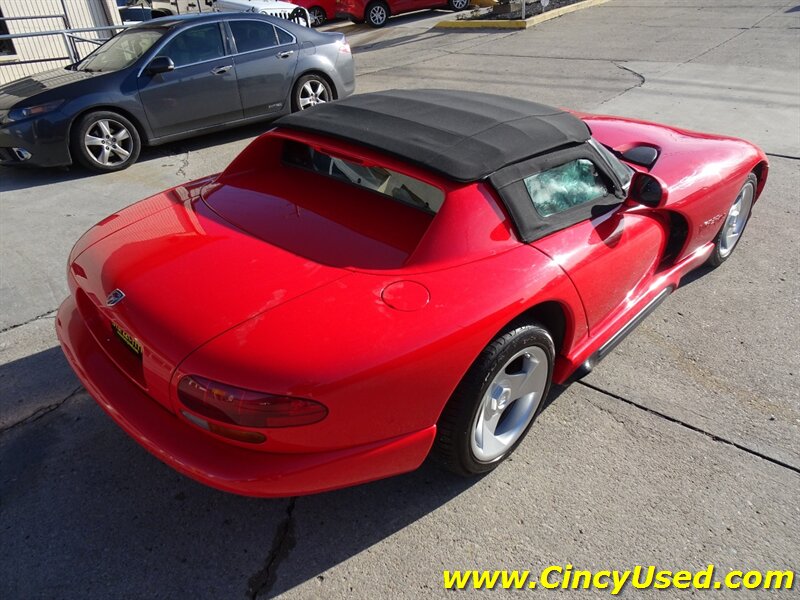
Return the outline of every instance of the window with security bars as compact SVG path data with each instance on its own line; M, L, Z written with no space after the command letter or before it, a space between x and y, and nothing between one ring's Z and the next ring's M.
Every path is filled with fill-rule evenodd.
M0 40L0 56L4 56L15 55L16 51L12 40ZM5 35L9 34L9 32L6 21L2 19L4 16L0 8L0 35Z

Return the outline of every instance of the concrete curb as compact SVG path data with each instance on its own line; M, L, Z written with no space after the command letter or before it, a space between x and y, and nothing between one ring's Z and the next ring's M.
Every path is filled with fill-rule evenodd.
M520 30L529 28L541 23L564 15L569 13L603 4L610 0L586 0L575 4L550 11L522 20L453 20L441 21L435 24L433 28L452 29L481 29Z

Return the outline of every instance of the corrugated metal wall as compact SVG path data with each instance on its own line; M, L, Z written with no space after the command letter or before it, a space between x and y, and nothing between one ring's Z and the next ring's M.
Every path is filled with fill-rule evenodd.
M24 17L44 15L62 15L65 8L69 28L96 27L121 24L115 0L42 0L0 0L0 11L4 17ZM68 64L66 60L18 65L7 64L12 60L29 60L41 58L62 58L69 55L61 36L48 36L46 37L17 39L13 40L16 56L0 56L0 83L5 83L32 73ZM64 22L61 18L49 18L18 21L5 21L10 34L65 29ZM81 43L79 49L84 56L95 46L87 43ZM85 37L99 37L100 34L85 34Z

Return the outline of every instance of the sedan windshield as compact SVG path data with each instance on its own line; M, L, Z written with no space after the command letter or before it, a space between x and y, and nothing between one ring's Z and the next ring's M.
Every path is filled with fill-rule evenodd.
M155 29L134 29L125 31L114 37L100 47L82 61L76 65L76 70L91 72L109 72L127 68L135 62L163 36L165 30L161 28Z

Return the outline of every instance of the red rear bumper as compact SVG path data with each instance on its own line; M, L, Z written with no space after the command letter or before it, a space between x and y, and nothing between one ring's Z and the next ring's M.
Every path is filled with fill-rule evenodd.
M86 389L107 413L133 438L156 457L180 472L202 483L221 490L250 496L281 497L315 493L362 483L413 470L421 464L427 455L435 437L435 426L403 436L366 445L323 453L305 454L269 454L223 443L196 429L159 405L123 374L96 343L75 305L74 296L69 296L59 309L56 321L57 334L66 357Z

